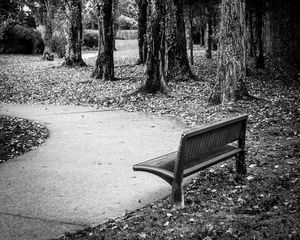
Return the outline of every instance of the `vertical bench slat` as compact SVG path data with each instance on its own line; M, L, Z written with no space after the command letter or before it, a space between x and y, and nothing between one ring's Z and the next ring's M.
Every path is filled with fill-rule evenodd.
M189 136L186 137L185 142L186 149L185 150L185 154L184 158L192 157L192 156L207 152L208 151L213 148L217 147L222 146L235 141L239 139L240 133L242 127L242 123L240 122L238 123L234 123L228 126L223 127L219 129L217 129L212 132L207 132L200 135L194 136L189 137Z

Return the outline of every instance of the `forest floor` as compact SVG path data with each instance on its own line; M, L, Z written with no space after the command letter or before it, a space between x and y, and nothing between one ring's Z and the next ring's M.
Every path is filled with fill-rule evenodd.
M244 113L249 114L246 145L248 174L244 179L236 179L234 172L234 161L228 161L201 172L184 188L186 208L179 210L171 209L169 199L164 199L148 205L143 208L107 222L98 226L75 233L66 233L61 239L224 239L300 239L300 184L299 180L300 134L300 97L299 88L300 82L298 69L283 64L271 65L268 61L266 69L259 71L249 69L247 84L250 93L259 99L246 99L227 106L207 106L207 100L213 87L216 70L216 57L210 60L205 59L203 51L195 51L195 64L192 68L198 79L182 82L169 81L170 94L166 95L139 94L131 96L123 96L138 88L143 80L144 66L135 66L136 56L127 57L119 55L115 62L115 71L118 81L106 82L89 78L96 58L87 59L88 66L83 68L69 68L61 67L62 59L57 59L53 62L42 62L39 56L9 55L0 55L0 102L12 103L71 104L104 106L129 111L145 112L177 119L189 126L197 126ZM11 119L2 118L0 128L1 132L8 127ZM39 130L43 139L47 136L46 130ZM34 126L24 124L30 129ZM12 149L17 145L11 144ZM4 137L0 134L0 141Z

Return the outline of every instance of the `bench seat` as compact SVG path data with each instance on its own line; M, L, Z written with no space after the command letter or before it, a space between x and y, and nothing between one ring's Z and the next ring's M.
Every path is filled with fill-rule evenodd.
M216 149L198 155L198 156L185 159L185 161L183 173L183 177L186 177L220 162L236 155L243 150L235 147L231 145L226 145ZM177 151L164 155L158 157L147 161L142 162L133 166L134 171L144 171L149 172L158 176L162 178L166 181L171 185L174 179L174 168L176 160L178 156L178 152Z

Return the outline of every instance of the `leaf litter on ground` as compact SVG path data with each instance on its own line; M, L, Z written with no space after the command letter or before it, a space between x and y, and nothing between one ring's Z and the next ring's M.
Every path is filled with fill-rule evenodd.
M209 60L204 58L204 51L195 51L195 65L191 68L198 79L183 82L171 81L167 83L171 90L168 95L156 94L144 94L126 95L139 88L144 78L145 67L141 65L136 66L137 57L123 57L115 60L115 70L118 81L108 82L89 78L96 58L87 59L88 67L82 68L68 68L60 67L62 60L57 59L52 63L41 62L38 56L6 55L1 56L0 89L1 93L0 101L14 103L67 104L91 105L162 115L180 121L191 127L216 121L244 113L249 113L247 136L247 158L248 172L247 177L240 179L234 175L234 161L227 161L197 174L191 182L185 186L185 196L186 208L179 210L171 209L169 200L165 199L155 202L135 211L126 213L122 216L93 228L89 228L75 233L66 233L61 239L264 239L300 239L299 198L299 144L300 127L299 108L299 79L297 68L280 63L274 64L267 61L266 69L258 71L250 67L246 81L250 93L259 99L242 100L228 106L207 106L207 100L214 83L216 71L216 56Z
M0 164L6 161L16 157L37 147L44 142L49 135L47 128L41 124L37 122L33 122L25 119L18 118L5 116L0 116Z

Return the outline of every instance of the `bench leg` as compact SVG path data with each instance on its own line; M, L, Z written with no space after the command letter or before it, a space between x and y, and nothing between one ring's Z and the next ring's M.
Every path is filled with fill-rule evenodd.
M244 175L248 172L247 171L245 159L245 151L243 151L239 153L236 158L236 168L237 174Z
M236 160L236 170L238 175L245 175L247 172L245 158L245 148L246 130L246 122L244 122L242 128L242 130L240 138L238 140L238 147L243 150L237 155Z
M172 186L171 203L172 208L180 209L184 208L184 199L183 190L183 186L182 181L179 185L177 182L173 181Z

